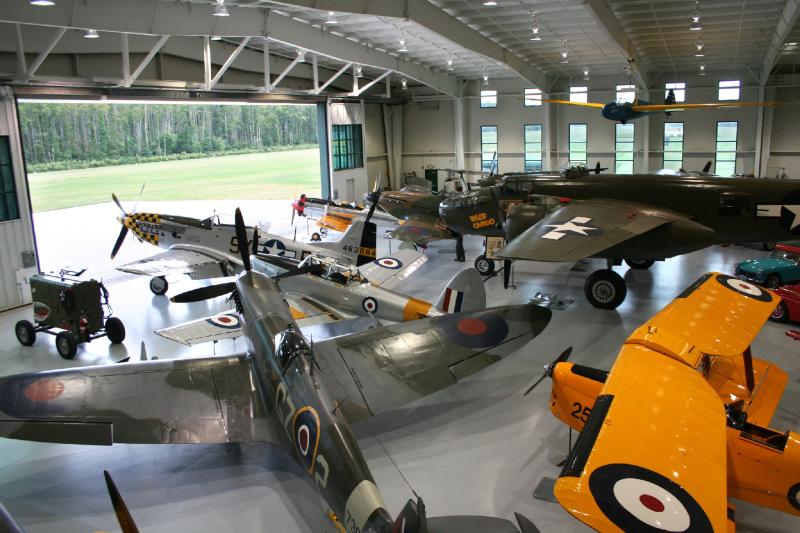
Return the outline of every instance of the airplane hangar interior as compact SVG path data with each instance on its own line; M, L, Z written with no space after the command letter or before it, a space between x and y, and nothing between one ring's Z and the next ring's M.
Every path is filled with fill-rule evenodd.
M800 0L1 0L0 22L0 532L168 531L289 533L800 532L800 69Z

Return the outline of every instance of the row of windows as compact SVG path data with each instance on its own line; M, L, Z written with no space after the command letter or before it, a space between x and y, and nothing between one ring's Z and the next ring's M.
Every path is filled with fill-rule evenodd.
M719 81L718 90L718 101L734 101L740 99L740 80L735 80ZM617 103L633 102L636 98L636 85L616 85L616 99ZM686 92L686 83L682 82L665 83L664 99L668 97L670 89L675 93L675 103L685 102ZM526 107L542 105L542 95L541 90L534 88L526 88L524 92L524 103ZM497 108L497 90L480 90L480 108ZM588 86L571 86L569 96L570 102L583 103L588 103Z
M736 161L738 122L717 122L715 173L724 176L732 176L736 170ZM634 172L634 154L635 124L615 124L615 174L628 174ZM664 127L662 168L677 170L683 168L684 122L666 122ZM524 156L525 172L542 171L542 126L538 124L524 125ZM587 165L587 143L588 133L587 123L571 123L569 127L569 165ZM499 172L497 168L498 130L497 126L481 126L481 167L483 172Z

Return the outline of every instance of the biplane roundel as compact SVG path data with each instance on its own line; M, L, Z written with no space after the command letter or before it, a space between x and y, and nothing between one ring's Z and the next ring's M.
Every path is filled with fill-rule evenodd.
M718 282L727 288L731 289L740 294L763 302L769 302L773 300L773 298L771 294L758 286L731 276L720 274L716 277Z

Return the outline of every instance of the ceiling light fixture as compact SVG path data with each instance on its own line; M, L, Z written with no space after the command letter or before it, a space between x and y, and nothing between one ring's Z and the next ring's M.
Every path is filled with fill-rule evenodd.
M359 64L356 68L356 77L363 77L363 67L360 65Z
M210 37L210 40L215 41L221 41L222 39L222 37L215 35Z
M452 71L454 70L453 63L454 63L452 58L450 57L448 57L447 62L447 69L448 71Z
M703 50L704 46L704 42L700 39L695 43L696 50L695 55L694 53L695 57L704 57L705 54L704 54Z
M328 11L328 14L326 19L324 23L326 25L335 25L339 23L337 19L336 20L334 11Z
M55 5L55 1L53 0L30 0L30 4L36 6L51 6Z
M482 78L483 78L483 82L482 85L484 86L488 86L489 84L489 79L488 75L484 72Z
M705 66L704 64L700 64L699 67L699 75L701 76L705 76L706 74L705 70Z
M226 17L230 15L226 6L225 5L225 0L217 0L213 10L213 16Z
M493 0L488 0L483 2L483 5L488 7L492 7L497 6L497 2Z
M699 6L699 0L696 0L694 12L692 16L692 22L690 26L690 31L699 31L703 29L700 21Z
M96 29L89 29L84 32L83 37L89 39L95 39L99 38L99 35Z
M399 41L399 45L400 45L397 51L402 53L407 52L408 52L408 50L406 46L406 42L405 35L402 35Z
M404 78L403 78L399 81L401 81L401 86L403 90L407 90L407 80Z
M561 53L562 58L561 62L562 64L566 64L569 62L567 58L568 58L568 49L565 42L563 41L562 40Z
M584 77L583 79L585 80L589 80L590 78L590 71L588 67L585 67L583 71Z

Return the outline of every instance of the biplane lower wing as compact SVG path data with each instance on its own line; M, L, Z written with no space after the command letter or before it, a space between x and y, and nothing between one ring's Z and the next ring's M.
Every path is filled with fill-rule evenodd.
M577 518L598 531L688 531L699 532L726 531L728 526L726 490L727 485L725 412L721 400L699 372L677 360L663 356L641 345L627 344L622 349L555 486L555 494L560 504Z

